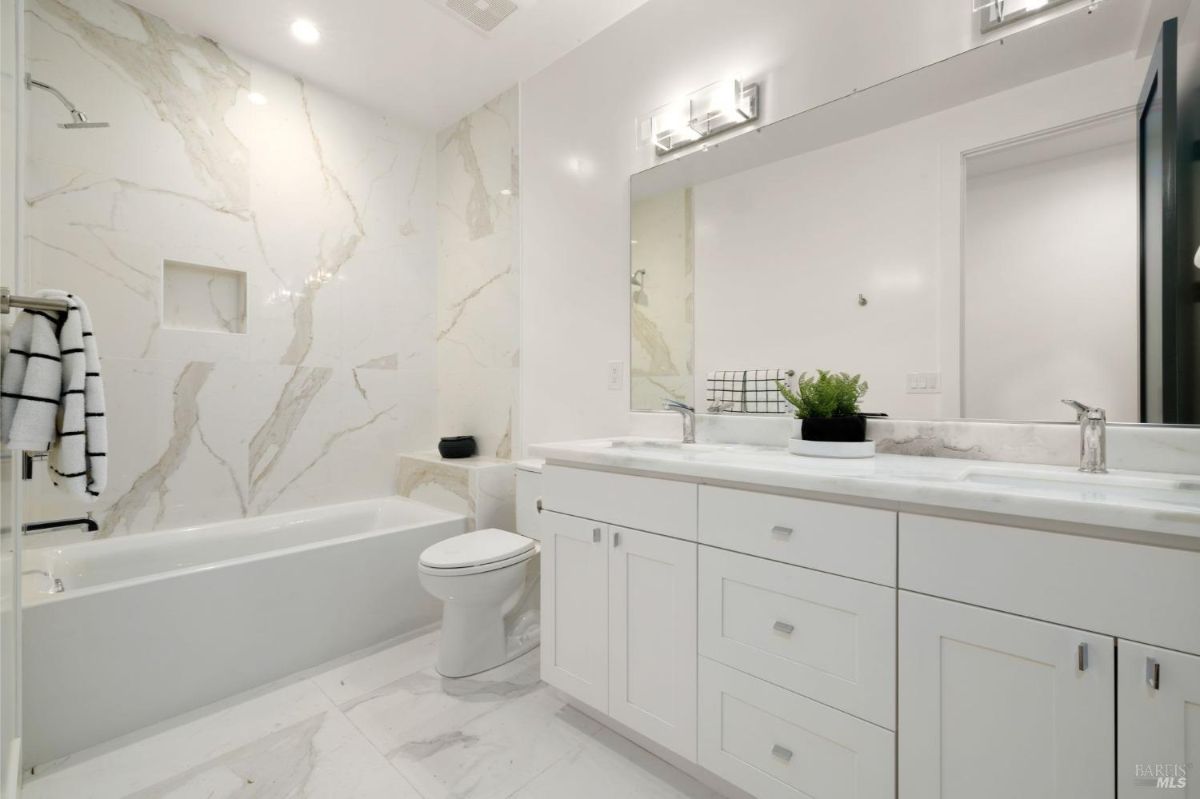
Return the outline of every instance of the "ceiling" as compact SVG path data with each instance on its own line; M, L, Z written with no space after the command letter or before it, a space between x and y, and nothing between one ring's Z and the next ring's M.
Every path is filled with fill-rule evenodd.
M441 7L444 0L253 0L132 0L134 5L168 20L181 29L209 36L230 49L273 64L358 101L424 128L441 129L516 83L529 77L647 1L631 0L516 0L519 9L486 36ZM290 23L301 17L313 20L323 35L316 45L302 45L289 34Z

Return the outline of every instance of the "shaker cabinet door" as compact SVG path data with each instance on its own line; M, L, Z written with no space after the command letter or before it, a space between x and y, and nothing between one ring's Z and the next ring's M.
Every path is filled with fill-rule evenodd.
M542 515L541 584L542 631L541 674L543 680L582 702L602 712L608 712L608 526L601 523L545 511Z
M898 731L899 796L903 799L1094 799L1114 796L1115 703L1114 639L1061 626L901 591L899 609L899 700Z
M1149 799L1167 796L1200 797L1200 657L1120 640L1118 644L1117 778L1119 799ZM1188 774L1189 766L1198 770Z

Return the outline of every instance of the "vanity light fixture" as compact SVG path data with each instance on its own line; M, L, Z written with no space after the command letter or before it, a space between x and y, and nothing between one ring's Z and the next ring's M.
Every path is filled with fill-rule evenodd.
M729 79L711 84L677 101L667 104L652 112L650 119L650 137L657 151L661 155L757 119L759 115L759 84L743 85L739 79Z
M321 36L320 32L315 23L310 20L303 18L299 18L294 21L290 28L292 35L301 43L310 45L315 44L320 40Z
M981 14L980 33L988 33L998 28L1024 20L1073 0L972 0L973 11ZM1094 0L1090 7L1097 5L1101 0Z

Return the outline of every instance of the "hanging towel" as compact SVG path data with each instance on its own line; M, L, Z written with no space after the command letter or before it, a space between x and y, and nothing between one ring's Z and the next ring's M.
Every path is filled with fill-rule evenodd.
M23 311L14 324L3 379L2 425L5 440L10 448L32 451L50 450L48 461L54 483L75 496L97 498L107 485L107 430L99 354L86 305L78 298L58 290L43 290L36 296L67 301L69 309L65 312Z
M752 370L726 370L709 372L706 382L706 397L710 411L733 413L775 414L788 413L788 406L778 390L777 383L786 380L794 374L791 370L779 369L756 369Z

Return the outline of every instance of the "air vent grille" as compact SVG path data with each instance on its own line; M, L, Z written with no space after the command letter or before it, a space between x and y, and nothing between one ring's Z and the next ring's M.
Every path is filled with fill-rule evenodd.
M511 0L445 0L445 7L479 30L485 33L490 33L519 7Z

